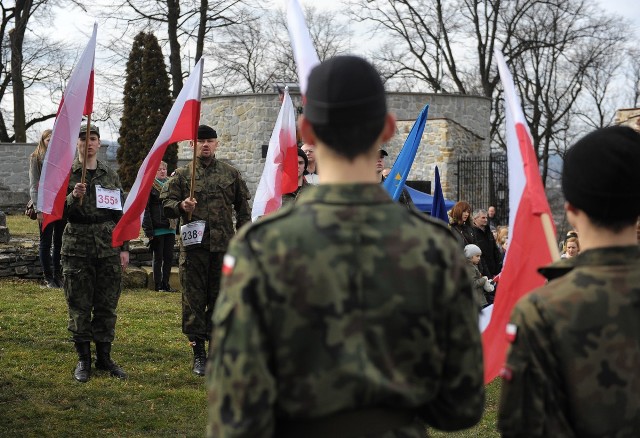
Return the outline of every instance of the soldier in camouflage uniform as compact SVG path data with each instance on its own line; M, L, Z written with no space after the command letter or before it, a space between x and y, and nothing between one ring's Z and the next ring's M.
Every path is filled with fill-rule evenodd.
M395 133L395 118L386 112L385 92L378 73L365 60L353 56L332 58L314 69L310 75L305 112L299 123L304 142L316 145L318 160L322 165L321 185L308 188L290 205L241 230L233 240L224 261L222 290L214 312L213 350L208 369L209 437L234 437L425 437L425 424L451 430L469 427L478 421L484 408L483 371L477 308L472 295L471 282L454 236L446 226L416 211L396 205L380 185L375 166L380 144Z
M568 222L579 232L582 250L576 257L556 263L544 269L544 274L554 280L521 299L514 309L508 331L512 343L504 369L498 425L504 437L636 437L640 435L640 286L640 250L636 241L636 221L640 212L640 135L628 127L611 127L595 131L578 141L565 155L562 182Z
M175 173L164 186L161 195L165 216L169 218L181 217L183 226L181 231L179 267L182 290L182 331L188 338L193 349L194 357L192 372L197 375L204 376L206 360L205 341L210 339L212 313L219 290L223 255L234 233L233 213L235 209L236 229L250 221L250 211L248 203L250 196L248 189L238 170L230 165L215 158L218 143L216 130L202 124L198 129L196 171L195 176L194 199L190 198L192 163L177 169ZM202 238L200 243L190 237L196 234ZM190 221L187 214L191 214Z
M118 248L112 248L112 231L122 215L122 188L117 174L104 163L96 159L100 145L99 128L91 124L87 141L87 125L82 125L77 144L78 155L72 166L67 193L64 215L68 222L64 230L61 254L64 280L64 290L69 312L68 328L72 333L79 360L74 373L75 379L83 383L89 379L91 371L91 357L90 342L95 340L97 357L95 368L108 371L113 377L126 378L126 374L110 357L111 345L115 335L116 310L121 292L121 277L129 262L128 242ZM82 162L87 147L86 177L85 184L81 184Z

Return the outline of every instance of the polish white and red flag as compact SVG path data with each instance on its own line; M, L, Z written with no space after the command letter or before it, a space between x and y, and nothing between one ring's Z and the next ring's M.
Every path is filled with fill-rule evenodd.
M298 187L297 166L297 150L295 116L295 111L287 86L285 90L281 108L273 131L270 139L263 171L255 196L252 209L252 217L253 221L280 208L282 204L282 195L295 191ZM284 171L285 161L292 156L295 158L296 168L295 176Z
M95 23L91 37L72 73L60 103L47 150L44 159L38 189L38 199L37 210L43 213L43 229L51 222L61 219L63 214L71 168L75 156L76 146L83 115L91 115L93 103L94 63L97 34L97 23Z
M317 53L313 45L307 25L300 5L298 0L289 0L287 11L287 25L296 65L298 74L300 89L303 96L306 94L309 74L314 67L320 63Z
M516 336L514 328L509 326L510 315L517 301L528 292L544 284L546 280L536 269L559 258L558 251L555 241L555 230L551 217L551 213L544 190L531 137L514 85L512 77L501 52L497 48L494 53L505 95L505 108L507 151L509 178L509 245L506 255L494 304L484 309L481 318L481 323L484 361L485 383L489 382L498 375L504 364L508 344Z
M112 247L122 246L123 242L137 238L139 234L143 215L157 171L167 148L170 144L180 141L197 139L197 130L200 118L201 98L201 87L203 71L203 59L201 58L194 68L175 101L164 123L160 133L138 171L136 179L127 197L123 210L123 215L114 229L112 236Z

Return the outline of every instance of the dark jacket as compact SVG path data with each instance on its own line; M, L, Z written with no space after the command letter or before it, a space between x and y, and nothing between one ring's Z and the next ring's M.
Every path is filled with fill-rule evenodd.
M169 219L165 217L163 210L162 203L160 199L160 192L162 188L156 179L153 184L143 218L142 227L144 232L147 237L153 237L153 230L162 228L167 229L172 229L172 227Z
M457 223L451 223L450 226L451 229L458 239L463 249L466 245L471 244L476 244L476 237L474 232L474 228L468 223L466 222L461 225Z
M488 225L483 229L473 226L474 235L476 239L476 244L482 251L480 270L482 274L490 278L496 275L501 271L502 257L498 248L494 237Z

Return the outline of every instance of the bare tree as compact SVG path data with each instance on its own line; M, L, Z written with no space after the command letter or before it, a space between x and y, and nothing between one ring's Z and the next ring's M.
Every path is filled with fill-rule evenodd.
M640 62L637 60L640 59L640 50L633 48L628 50L628 54L627 59L631 60L629 69L630 73L630 77L632 82L631 87L632 90L630 102L632 107L638 107L640 104Z
M224 29L225 39L217 45L215 53L216 63L221 67L217 70L222 78L234 78L228 82L233 88L228 91L257 93L267 91L270 85L274 80L274 63L269 54L270 46L258 21L253 21Z
M583 0L566 1L558 0L538 5L523 16L524 23L530 23L525 32L517 36L516 41L532 38L543 43L522 52L517 58L511 59L515 80L522 96L525 112L540 166L543 183L547 181L550 159L552 155L563 156L568 143L576 132L571 130L581 97L595 91L597 99L601 101L606 97L607 84L596 82L611 80L612 57L620 56L620 46L625 37L625 29L616 19L600 15L590 2ZM595 114L598 107L593 106L590 115L602 119L590 128L604 125L604 116ZM603 74L605 65L609 74Z
M624 24L606 15L589 0L464 0L451 1L437 0L426 2L415 0L358 0L351 13L354 19L372 24L372 37L385 37L385 42L373 56L393 85L415 86L416 82L428 91L484 95L492 99L491 138L498 146L505 147L501 133L503 118L500 102L499 76L492 66L494 46L500 48L511 65L515 81L523 98L529 125L545 182L551 154L563 152L578 99L589 90L585 86L586 80L607 81L606 75L602 68L611 56L620 56L620 46L624 41ZM601 101L610 91L604 84L589 84Z
M227 27L220 32L220 41L210 52L216 64L217 79L216 83L218 91L233 92L266 92L274 82L294 82L298 80L296 67L286 26L285 13L280 10L258 17L253 17L246 11L244 23ZM336 11L321 11L313 7L305 7L305 14L313 44L321 60L334 56L347 50L350 33L347 25Z
M8 142L13 141L25 143L27 130L38 123L55 117L55 107L47 111L47 105L43 105L42 99L53 100L53 95L60 90L60 80L68 77L69 69L65 67L64 56L68 49L60 43L52 42L46 34L42 35L30 28L30 24L35 22L34 29L40 28L39 18L47 19L49 11L49 5L53 3L46 0L35 1L29 0L19 0L11 7L5 7L4 3L0 3L1 18L0 29L0 141Z
M351 37L351 32L347 23L342 15L335 11L320 10L316 7L307 5L303 9L310 36L319 58L322 61L342 53L346 53L348 49L348 43ZM268 27L271 31L268 38L275 67L275 76L281 80L298 81L297 70L287 28L285 10L275 12L269 18Z
M191 59L185 59L184 47L195 46L195 55L192 59L194 64L199 60L203 53L207 42L212 43L214 30L243 23L246 19L243 7L260 8L261 0L189 0L180 2L179 0L126 0L118 6L122 13L119 17L110 19L115 20L119 26L135 29L136 32L142 30L153 30L158 36L160 43L168 45L169 59L169 69L172 82L172 94L175 98L183 87L183 66L184 62L190 63ZM113 7L108 5L109 11L105 16L110 15Z

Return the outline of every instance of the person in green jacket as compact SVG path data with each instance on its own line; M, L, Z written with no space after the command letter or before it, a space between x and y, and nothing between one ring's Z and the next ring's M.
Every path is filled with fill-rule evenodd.
M64 230L61 250L64 281L64 290L69 312L68 328L71 332L79 360L74 372L74 378L82 383L88 381L91 374L91 341L95 341L97 354L96 369L107 371L114 377L125 379L128 375L110 357L112 343L115 337L116 311L122 288L121 284L122 272L129 263L128 241L118 248L112 248L112 232L122 215L123 193L118 174L97 158L97 153L100 147L99 127L82 125L77 143L78 155L72 165L63 216L68 222ZM86 152L86 182L81 182L85 148Z
M567 220L580 234L581 252L573 258L563 259L541 270L551 282L520 299L513 312L509 326L511 345L503 372L502 391L497 424L504 437L637 437L640 430L640 381L638 377L640 366L640 251L636 239L636 222L640 213L640 134L627 127L610 127L597 130L580 139L565 155L562 178Z
M197 134L195 173L194 198L190 197L193 163L180 167L163 187L160 197L162 201L164 215L168 218L181 218L181 224L179 271L182 290L182 331L186 335L193 350L193 374L204 376L207 357L205 343L211 336L211 317L219 290L223 256L235 231L251 220L249 204L250 193L239 171L229 164L216 158L215 154L219 144L216 131L207 125L200 125Z
M296 202L240 230L231 243L224 262L222 287L213 316L213 349L207 376L209 407L208 436L215 437L425 437L425 425L451 430L470 427L482 417L484 397L482 356L477 307L464 260L456 240L446 225L394 202L381 185L376 167L380 146L395 134L395 117L388 113L384 89L379 73L364 59L343 55L324 62L310 72L305 111L298 124L305 144L313 144L323 171L320 184L303 190Z

